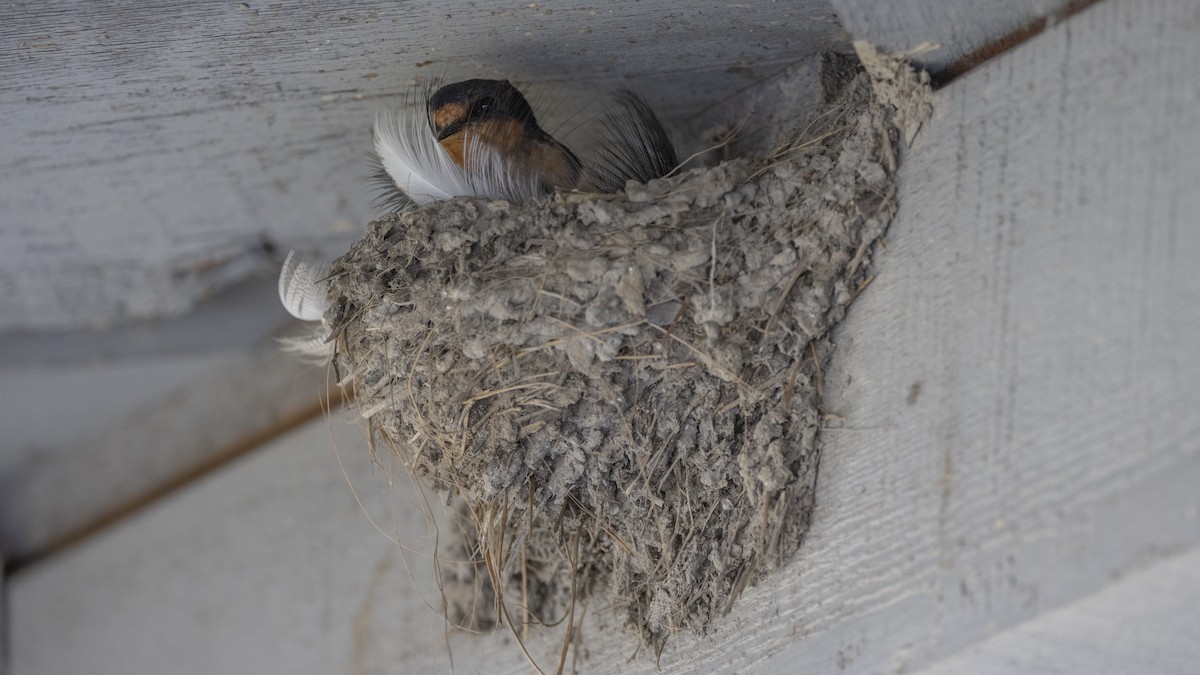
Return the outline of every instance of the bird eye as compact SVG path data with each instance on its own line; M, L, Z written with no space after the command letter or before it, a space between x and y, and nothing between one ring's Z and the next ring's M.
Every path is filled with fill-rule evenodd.
M493 98L490 97L486 97L479 100L475 105L475 111L480 114L485 114L490 111L495 102Z

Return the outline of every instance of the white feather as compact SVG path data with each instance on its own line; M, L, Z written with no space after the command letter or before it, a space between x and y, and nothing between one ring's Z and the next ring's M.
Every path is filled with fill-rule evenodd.
M407 115L400 111L385 111L377 114L374 130L374 147L379 160L394 184L419 205L467 194L467 188L462 171L438 145L424 126L418 122L415 115Z
M416 111L388 111L377 114L374 133L375 152L394 185L419 205L461 196L475 196L519 202L543 197L548 192L540 172L521 169L489 145L474 136L464 155L468 158L468 167L459 167L435 140L427 125Z
M304 360L317 364L327 363L332 358L334 345L329 339L329 330L323 323L319 326L308 324L300 335L276 338L282 351L299 356Z
M331 332L324 316L330 305L328 298L327 268L323 265L299 259L293 249L286 258L281 270L278 286L281 302L291 315L309 323L303 335L278 339L283 351L297 354L306 359L319 363L326 362L333 354L328 338Z
M294 250L289 252L281 270L278 289L282 303L292 316L305 321L321 321L329 307L327 295L326 268L322 265L300 260Z

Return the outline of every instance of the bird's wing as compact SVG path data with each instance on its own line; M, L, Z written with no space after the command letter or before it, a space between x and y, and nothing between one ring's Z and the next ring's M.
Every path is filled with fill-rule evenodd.
M608 107L600 114L598 127L593 132L595 136L585 162L588 168L584 188L598 192L620 192L628 180L644 182L665 176L675 169L679 162L675 148L664 127L648 104L639 96L628 90L619 90Z

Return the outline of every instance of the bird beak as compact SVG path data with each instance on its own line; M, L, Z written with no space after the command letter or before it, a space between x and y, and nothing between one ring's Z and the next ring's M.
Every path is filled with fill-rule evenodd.
M433 131L438 142L442 141L461 130L464 126L464 122L452 122L439 128L435 126Z

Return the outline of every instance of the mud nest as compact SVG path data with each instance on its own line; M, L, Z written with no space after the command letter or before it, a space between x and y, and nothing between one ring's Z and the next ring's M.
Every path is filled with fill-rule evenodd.
M410 471L458 500L466 521L461 546L475 563L454 574L482 595L450 607L451 619L475 624L574 621L576 602L603 593L600 605L617 607L641 639L658 647L674 629L704 630L729 609L744 588L794 555L811 521L818 466L821 377L832 347L828 334L866 283L873 244L883 235L896 208L894 182L899 138L895 110L860 73L834 103L810 112L806 128L768 157L736 160L635 186L618 195L562 194L531 205L463 198L383 217L330 270L336 365L355 382L358 408L370 424L372 442L399 453Z

